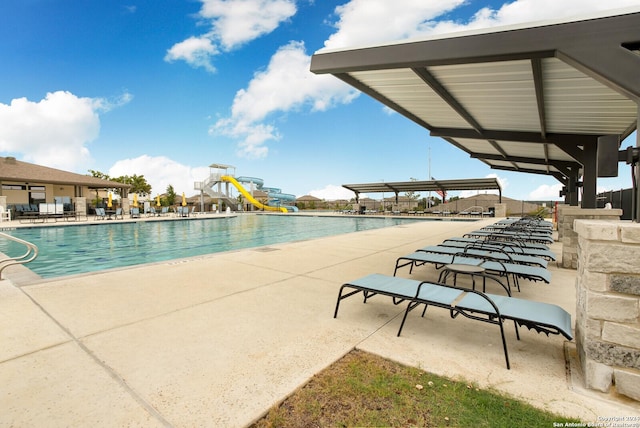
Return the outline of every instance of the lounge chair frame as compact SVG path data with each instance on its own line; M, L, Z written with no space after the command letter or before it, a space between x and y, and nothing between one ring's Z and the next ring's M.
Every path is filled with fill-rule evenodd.
M141 214L140 213L140 209L137 207L132 207L130 211L130 218L140 218Z
M471 277L472 285L472 290L475 290L475 278L477 277L482 278L482 291L486 293L486 285L487 279L495 282L503 288L509 297L512 297L510 281L506 276L507 282L506 286L496 275L488 274L483 267L481 272L461 272L455 269L453 264L443 267L438 278L438 284L447 284L448 276L453 276L453 285L457 286L457 275L466 275Z
M554 241L553 237L549 234L544 233L540 234L520 231L500 230L486 230L480 229L464 234L463 237L480 238L509 241L509 240L533 243L546 244L553 243Z
M412 274L414 267L418 267L427 264L433 264L438 270L446 265L456 263L476 265L484 267L487 272L500 276L504 276L507 280L507 286L509 290L512 288L509 277L513 278L513 282L516 288L520 291L519 278L535 281L542 281L546 283L550 283L550 273L544 268L509 263L489 257L483 257L473 254L469 254L462 251L454 255L440 254L417 251L397 259L393 276L396 276L398 269L403 267L410 266L409 274Z
M95 208L95 220L104 220L107 218L105 209L100 207L96 207L98 208Z
M471 244L459 247L446 245L433 245L420 248L416 251L430 252L433 253L454 255L463 252L483 256L493 257L494 259L506 262L513 263L536 266L544 268L547 268L548 262L540 256L521 254L506 251L502 248L486 246L479 243L477 244Z
M524 243L516 241L511 241L495 240L480 238L475 238L453 237L444 240L441 245L463 248L470 244L480 243L486 247L491 246L502 249L503 251L512 252L517 254L532 255L539 256L551 261L555 261L556 257L547 245L542 244Z
M372 274L344 284L340 287L333 317L337 318L340 302L345 299L362 292L364 296L364 304L370 298L378 294L389 296L395 305L408 301L397 336L400 336L409 313L421 304L426 305L421 315L424 317L429 306L439 307L448 310L453 320L460 314L469 319L495 324L499 326L507 370L510 365L503 323L507 320L513 321L517 340L521 340L517 326L524 326L539 333L562 335L572 341L570 315L557 305L483 293L475 290L469 290L449 285L388 276L379 274ZM524 313L536 314L527 319ZM345 289L352 289L344 295ZM542 320L547 314L549 319ZM523 312L518 314L512 312Z

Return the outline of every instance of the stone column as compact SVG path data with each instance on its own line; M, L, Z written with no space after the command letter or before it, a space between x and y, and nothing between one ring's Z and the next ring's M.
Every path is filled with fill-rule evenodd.
M495 210L495 217L507 217L507 204L503 203L497 203L494 208Z
M640 224L594 220L576 220L574 228L578 236L579 244L577 285L576 334L577 350L587 387L598 391L622 394L640 402Z
M573 227L575 219L590 219L619 220L622 213L622 209L584 209L579 207L569 206L564 206L559 210L558 225L558 233L559 239L562 244L562 267L567 268L576 269L578 260L578 236Z
M87 205L86 198L84 197L75 197L75 207L76 215L79 217L86 217L87 215Z
M557 223L556 226L558 233L558 241L562 242L563 238L563 229L560 225L560 220L562 217L562 213L564 208L570 207L569 205L563 204L558 204L557 206L556 219Z
M125 214L129 214L130 212L130 203L128 197L124 197L126 198L121 198L121 207L124 215Z
M5 212L6 211L8 210L7 205L7 196L3 196L0 196L0 206L4 208ZM10 213L11 219L14 219L15 213Z

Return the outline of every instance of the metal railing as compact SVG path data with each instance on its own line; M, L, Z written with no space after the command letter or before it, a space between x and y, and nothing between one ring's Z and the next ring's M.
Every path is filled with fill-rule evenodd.
M2 273L5 268L14 265L20 264L24 264L28 263L32 261L37 257L38 253L38 249L36 245L29 242L4 233L0 232L0 237L22 244L26 246L27 250L22 256L12 257L0 260L0 279L2 279Z

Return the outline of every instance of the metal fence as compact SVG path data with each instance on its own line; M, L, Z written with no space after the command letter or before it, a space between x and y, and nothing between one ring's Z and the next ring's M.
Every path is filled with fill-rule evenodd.
M597 208L604 208L607 203L610 203L612 208L622 209L622 214L621 219L626 220L632 220L633 193L633 189L629 188L630 189L623 189L616 191L609 191L601 193L597 195Z

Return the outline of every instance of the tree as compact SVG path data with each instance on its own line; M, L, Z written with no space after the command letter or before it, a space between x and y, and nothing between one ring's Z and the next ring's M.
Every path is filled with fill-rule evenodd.
M152 186L148 183L143 175L139 176L135 174L130 177L125 175L126 179L125 183L131 185L130 193L136 193L142 196L146 196L151 194Z
M171 206L175 204L176 196L175 190L171 184L170 183L167 187L166 192L166 198L167 205Z
M410 191L405 193L405 196L411 200L411 201L415 201L419 198L419 194L413 191ZM417 179L412 177L411 176L410 181L417 181Z
M136 193L142 196L148 196L151 191L151 185L147 183L146 179L142 176L138 176L134 174L133 176L124 175L110 180L125 184L130 185L129 193Z
M136 193L142 196L147 196L151 194L152 187L145 179L144 175L139 176L135 174L131 176L126 175L114 178L110 177L110 176L99 171L92 170L88 170L92 176L100 179L118 182L123 184L127 184L131 186L129 193ZM121 191L117 192L122 196Z
M427 206L427 199L428 198L424 197L420 199L419 198L418 205L418 209L420 210L424 210Z
M91 176L104 180L108 180L111 181L111 179L108 175L96 170L88 170ZM96 187L95 192L95 198L94 203L97 207L101 202L101 199L100 199L98 190ZM107 189L107 191L112 191L115 189Z
M88 171L92 177L93 175L93 177L105 180L111 180L110 176L99 171L93 170L88 170Z

